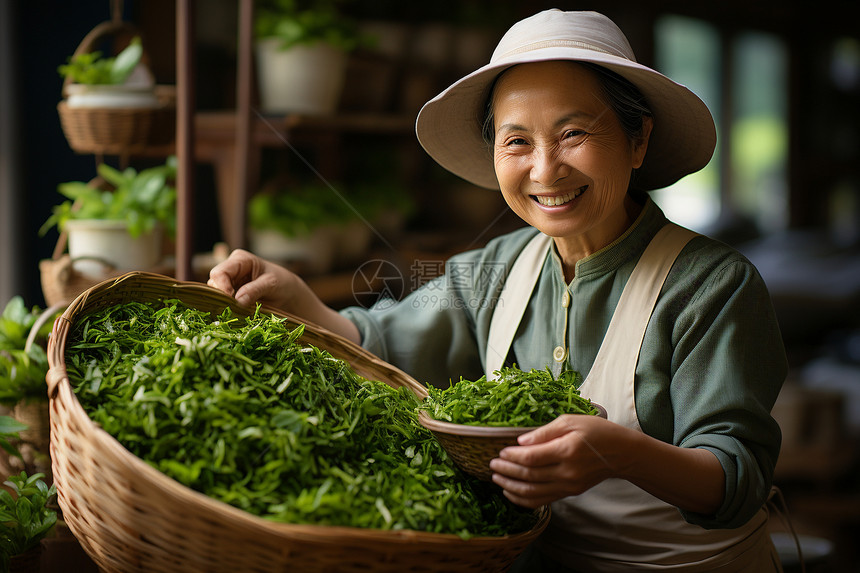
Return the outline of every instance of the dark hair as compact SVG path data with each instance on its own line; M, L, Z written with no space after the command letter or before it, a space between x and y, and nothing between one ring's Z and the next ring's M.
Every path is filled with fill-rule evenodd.
M643 134L643 118L653 116L645 98L636 86L620 75L602 66L588 62L574 62L594 72L604 96L617 117L625 134L631 142L640 138ZM493 97L497 81L509 68L497 76L490 88L486 102L482 127L482 135L485 142L488 146L493 146L495 137L493 124L494 122Z

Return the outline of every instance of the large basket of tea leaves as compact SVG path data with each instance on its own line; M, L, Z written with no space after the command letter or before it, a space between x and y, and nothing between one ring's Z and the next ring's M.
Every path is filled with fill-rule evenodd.
M55 323L48 350L53 470L63 517L87 553L103 571L222 571L226 572L321 571L504 571L547 524L550 510L529 511L510 504L495 487L461 472L417 419L416 407L427 391L416 380L341 337L271 309L243 308L232 298L203 285L135 271L85 290Z

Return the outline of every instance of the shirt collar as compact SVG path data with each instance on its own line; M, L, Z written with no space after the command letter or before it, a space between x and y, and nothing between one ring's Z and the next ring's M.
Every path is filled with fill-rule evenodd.
M638 258L658 231L666 224L667 220L661 209L648 197L642 210L637 218L626 231L610 244L577 262L575 270L575 280L584 278L590 275L600 275L617 270L622 265L634 258ZM550 250L557 276L563 281L562 262L554 245Z

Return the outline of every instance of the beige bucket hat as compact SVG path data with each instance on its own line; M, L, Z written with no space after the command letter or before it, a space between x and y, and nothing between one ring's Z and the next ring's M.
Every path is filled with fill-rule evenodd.
M506 68L523 63L552 60L592 62L614 71L634 84L644 95L653 113L654 125L645 159L636 176L637 187L647 191L667 186L684 176L699 170L711 160L716 142L716 132L713 119L707 107L693 92L649 67L639 64L623 32L608 18L600 13L577 11L567 12L554 9L541 12L517 23L502 37L488 64L459 80L424 105L417 116L416 129L418 140L431 157L447 170L479 186L499 189L492 162L492 150L483 142L481 131L486 101L493 82Z

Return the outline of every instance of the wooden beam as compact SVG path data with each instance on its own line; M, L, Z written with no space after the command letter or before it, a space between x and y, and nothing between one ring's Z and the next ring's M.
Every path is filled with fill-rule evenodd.
M195 103L194 74L195 65L194 50L195 31L194 20L194 0L176 0L176 21L177 97L176 108L177 119L176 149L177 161L177 189L176 278L184 281L193 279L192 259L193 255L194 171L194 125Z

